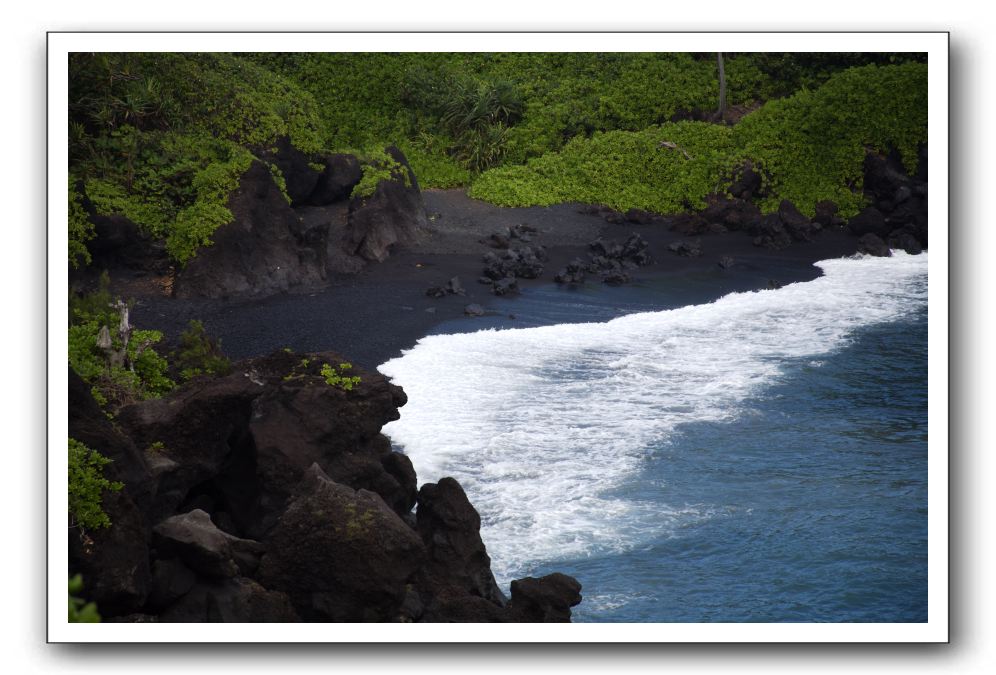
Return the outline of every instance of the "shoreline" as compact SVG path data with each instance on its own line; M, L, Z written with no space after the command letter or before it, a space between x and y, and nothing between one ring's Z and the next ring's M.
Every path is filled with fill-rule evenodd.
M655 289L657 310L712 301L731 292L756 290L819 277L816 261L850 255L857 250L858 238L840 229L822 231L812 242L797 242L780 251L754 246L750 236L742 232L702 235L700 257L682 257L667 249L671 243L688 238L670 231L665 224L609 223L598 214L584 213L580 204L519 208L499 207L467 197L463 189L424 191L425 207L432 217L431 228L416 245L397 249L385 262L370 264L356 274L330 279L326 288L254 299L188 300L137 292L133 316L137 325L163 331L165 344L172 347L191 319L201 319L208 333L221 339L223 351L233 360L264 355L288 347L299 352L334 349L369 371L395 357L441 325L459 319L467 332L493 327L509 328L521 326L522 322L488 306L499 305L515 308L515 295L499 298L477 280L484 266L482 256L493 249L480 241L501 229L525 223L538 230L530 244L546 246L549 257L540 279L517 279L524 298L544 288L557 287L552 276L573 258L588 256L588 243L599 237L621 241L634 232L646 239L654 263L631 271L631 281L607 293L640 287ZM466 295L426 296L428 287L445 284L453 276L459 277ZM484 317L465 317L464 306L476 302L488 311ZM128 294L147 286L123 286L111 270L113 289ZM590 275L582 288L605 286L597 276ZM723 255L735 261L730 270L719 267ZM304 217L326 217L327 212L315 208Z

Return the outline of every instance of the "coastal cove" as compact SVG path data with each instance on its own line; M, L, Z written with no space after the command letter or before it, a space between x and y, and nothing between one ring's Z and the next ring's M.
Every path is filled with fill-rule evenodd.
M80 52L69 56L68 307L68 554L70 623L927 623L927 312L928 225L927 53L314 53Z
M382 369L414 397L384 431L398 450L410 455L421 484L454 475L482 515L482 537L503 593L513 577L567 571L590 589L574 612L576 621L792 621L815 613L824 621L921 621L925 619L925 523L926 427L907 438L881 440L860 415L883 412L851 408L867 369L896 369L898 382L873 378L861 396L873 401L910 399L910 408L892 424L915 429L925 414L925 315L910 298L911 318L860 330L825 357L789 359L776 385L763 388L727 411L731 421L682 423L675 433L629 447L620 429L619 466L604 465L605 474L576 482L555 460L523 461L510 469L515 481L482 478L481 469L504 465L491 448L496 437L510 435L521 448L536 448L535 432L509 424L514 418L543 419L542 403L508 392L498 410L473 400L472 388L461 402L485 438L460 431L461 412L437 403L436 395L451 391L442 371L464 380L471 372L443 358L419 369L431 383L428 393L393 375L389 364L428 335L472 334L481 331L602 323L626 315L706 306L732 293L776 295L823 278L826 265L855 255L855 238L848 232L832 230L780 252L759 248L739 232L703 237L702 257L681 257L667 250L679 235L634 224L608 224L576 205L527 209L500 209L471 201L457 191L424 194L438 222L458 220L462 211L446 212L449 205L489 214L474 234L530 222L544 229L606 240L637 232L646 237L656 260L621 288L595 282L568 286L526 280L519 294L500 299L465 283L466 295L425 296L425 287L452 276L473 277L487 248L461 230L458 238L437 230L426 249L399 250L387 261L327 290L248 301L193 301L147 298L136 304L136 315L148 321L161 302L198 314L236 357L254 357L289 346L301 353L334 343L360 367ZM559 503L580 492L617 517L597 524L569 518L517 497L517 480L525 491ZM440 431L417 421L422 401L459 435L463 458L453 465L431 459L442 442ZM883 464L862 468L883 479L857 479L845 503L832 500L842 485L854 481L857 463L838 476L841 438L851 437L857 462L869 452ZM474 363L531 362L539 345L509 347L484 335ZM811 501L815 485L828 492L821 510L797 508L792 490L765 488L757 492L773 496L768 504L744 496L755 493L757 479L782 487L798 481ZM551 383L559 417L583 419L591 416L571 406L572 380ZM429 445L409 444L391 429L413 417ZM540 528L534 542L494 507L496 501ZM586 247L569 240L550 246L552 258L564 261L584 254ZM839 541L858 536L845 560L835 547L814 560L813 543ZM743 564L755 559L773 580L742 585ZM861 312L876 312L858 292L841 290L844 303ZM476 300L485 308L484 316L465 316L463 307ZM486 433L480 425L494 413L507 421ZM796 425L819 414L828 415L824 433L814 424ZM522 381L521 373L495 374L492 383ZM599 530L610 538L589 548L583 541ZM581 435L567 444L578 453L590 452ZM788 582L783 577L801 565L814 570ZM575 363L580 380L592 363L590 355ZM772 550L782 548L786 568L771 564ZM878 521L893 543L866 527ZM622 411L602 422L611 428L627 415ZM829 316L813 318L818 324L845 325ZM912 464L893 464L896 447ZM738 261L727 269L717 263L726 254ZM839 400L844 408L827 411L826 400ZM881 542L865 553L867 537ZM554 345L563 341L552 336L539 342ZM186 316L172 315L179 331ZM877 499L882 513L869 515ZM750 338L729 335L730 344ZM583 459L596 468L604 460ZM638 507L618 506L634 498ZM496 481L482 493L481 482ZM888 265L877 275L889 279Z

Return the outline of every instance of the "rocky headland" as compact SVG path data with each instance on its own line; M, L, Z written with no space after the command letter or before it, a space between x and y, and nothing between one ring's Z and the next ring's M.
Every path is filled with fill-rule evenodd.
M92 398L89 387L70 369L69 435L111 459L107 474L126 487L105 493L103 505L114 526L86 531L69 529L70 571L84 575L88 597L110 621L227 622L347 621L352 622L466 622L569 621L571 607L581 602L580 583L560 574L513 581L510 599L497 587L480 533L480 518L457 481L448 478L419 487L409 458L393 450L380 430L407 401L404 392L379 375L355 368L355 386L331 385L321 369L346 362L338 353L278 353L240 362L228 376L195 379L168 396L123 408L112 423Z

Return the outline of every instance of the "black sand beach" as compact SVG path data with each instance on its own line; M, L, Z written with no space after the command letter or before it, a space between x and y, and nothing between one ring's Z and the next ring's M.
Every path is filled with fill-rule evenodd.
M415 246L395 249L383 263L371 263L354 274L330 279L327 288L254 300L183 300L166 297L144 281L112 276L116 292L136 300L132 318L137 325L162 330L169 347L192 318L202 320L208 333L221 338L224 352L234 359L261 355L287 347L299 351L336 350L363 367L372 369L406 349L444 320L461 319L469 332L480 328L480 320L464 315L464 307L475 302L487 310L494 297L489 287L476 282L484 267L482 256L491 249L481 241L491 234L522 223L537 229L531 245L545 245L550 258L540 279L518 279L523 294L538 286L552 284L558 270L575 257L587 257L588 243L597 238L622 241L635 232L646 240L655 263L631 271L632 284L653 282L658 288L673 280L675 293L662 298L662 308L709 301L733 291L754 290L819 277L814 261L854 254L858 239L842 230L825 230L812 242L797 242L786 249L772 250L752 245L751 237L741 231L701 236L701 257L681 257L668 249L669 244L685 238L660 224L608 223L601 215L585 213L579 204L562 204L549 207L503 208L470 198L460 189L423 192L431 227ZM466 294L433 298L426 295L428 287L441 285L458 276ZM315 207L299 211L304 218L331 219L334 225L345 217L342 209ZM726 255L735 262L729 269L720 268L719 261ZM590 275L585 284L602 284L597 276Z

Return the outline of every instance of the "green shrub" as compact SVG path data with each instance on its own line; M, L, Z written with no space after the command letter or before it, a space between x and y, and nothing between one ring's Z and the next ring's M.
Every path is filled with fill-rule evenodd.
M96 604L92 602L88 602L78 596L83 592L83 581L80 573L68 578L68 623L97 623L101 622L101 617L98 612Z
M706 196L720 188L732 156L732 133L728 127L688 121L654 126L639 132L614 131L594 134L590 139L575 138L560 151L531 160L524 166L505 166L483 173L468 192L472 196L505 206L549 205L562 202L578 202L604 204L619 209L638 208L667 213L704 205ZM690 160L680 151L660 146L662 142L674 143L690 155Z
M447 140L431 134L425 134L414 139L399 142L398 146L406 157L422 188L451 188L465 185L470 182L471 172L444 149L452 145Z
M340 388L346 391L350 391L361 382L360 376L349 376L345 374L353 367L350 363L344 362L335 367L327 363L323 364L321 368L320 373L328 385Z
M84 530L106 528L112 524L102 507L102 499L105 491L120 491L123 487L122 483L109 480L103 476L104 467L112 461L71 437L68 441L68 511L72 527L78 527Z
M869 66L838 72L816 91L803 90L788 98L770 101L732 127L695 122L668 123L636 131L595 132L590 138L576 136L558 152L547 153L522 165L505 165L482 174L471 186L469 195L505 206L548 205L561 202L603 203L621 210L635 207L665 213L704 206L706 195L723 190L735 166L748 159L763 171L766 195L759 204L764 212L774 211L782 199L792 200L802 212L812 216L820 200L837 201L842 216L854 215L863 205L863 164L866 148L884 152L896 148L910 172L916 167L918 144L926 141L926 65L916 62L893 66ZM688 152L690 160L679 151L659 147L665 140Z
M918 144L927 140L927 64L912 62L894 66L868 66L850 69L831 76L824 85L814 91L803 90L787 98L772 101L744 118L734 129L734 139L740 153L749 158L770 178L766 185L769 195L759 203L764 211L773 211L782 199L791 199L803 213L812 216L817 202L826 199L836 201L844 218L853 215L863 207L863 165L866 149L881 151L898 150L907 169L912 171L916 169Z
M493 163L518 163L561 147L574 136L618 129L638 130L666 120L679 109L714 108L719 89L714 61L700 61L687 54L652 53L366 53L251 54L246 57L298 83L315 98L329 134L325 145L336 151L353 152L358 148L394 143L405 150L423 188L448 187L471 179L470 172ZM749 100L744 93L731 87L731 103Z
M207 335L202 322L198 320L190 320L188 329L180 335L179 348L172 356L174 366L179 372L180 379L185 381L197 376L206 374L213 375L224 375L231 372L231 364L228 358L221 352L221 341Z
M76 269L87 266L91 261L91 256L87 247L87 242L94 238L95 234L93 223L89 219L81 204L81 197L76 188L76 179L70 175L68 195L68 217L69 223L68 256L70 265Z
M132 329L124 359L119 363L112 364L108 353L97 345L102 327L107 327L112 350L122 352L124 345L118 330L121 319L108 289L109 281L105 272L97 290L89 294L70 294L70 325L68 329L68 360L70 365L84 381L92 386L95 398L109 413L121 406L140 400L159 397L172 390L176 384L168 377L169 363L155 351L154 346L162 340L162 333L154 330Z
M401 162L397 161L383 149L365 151L360 158L362 173L361 179L351 192L351 198L358 198L365 199L373 196L378 185L384 180L403 180L406 186L411 186L411 178L409 173Z
M913 62L926 63L926 53L862 52L799 52L793 53L761 52L737 54L727 61L728 84L732 89L731 74L737 82L749 73L748 80L756 92L755 97L761 100L787 96L801 89L816 89L835 74L848 69L868 65L896 65Z

